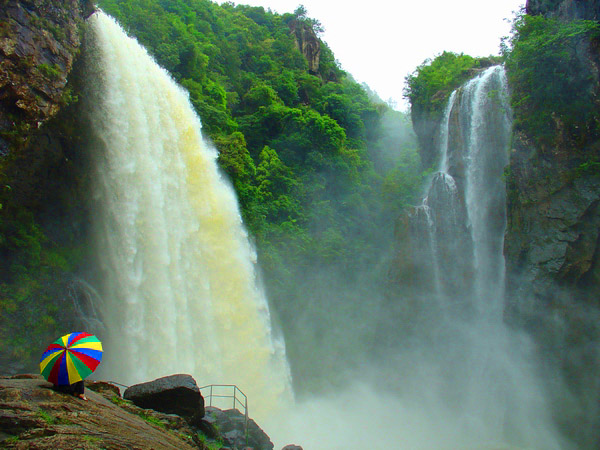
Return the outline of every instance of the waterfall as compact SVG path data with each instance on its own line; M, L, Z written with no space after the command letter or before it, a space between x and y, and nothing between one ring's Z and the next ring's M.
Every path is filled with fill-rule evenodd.
M100 268L104 282L102 288L104 322L107 328L102 376L128 385L175 373L190 373L201 385L216 384L235 384L248 395L251 416L260 420L273 413L291 394L289 375L283 342L274 336L266 298L257 280L255 254L243 225L234 192L218 170L216 150L203 141L200 122L189 101L188 96L133 38L128 37L114 20L100 11L89 19L93 34L87 53L90 111L93 134L92 156L96 181L94 201L97 206L95 220Z
M427 232L417 231L415 237L422 240L424 234L433 248L425 257L430 257L428 282L419 292L428 292L427 305L422 306L419 316L404 319L417 324L409 341L403 336L406 347L400 353L397 366L403 375L402 395L419 403L418 408L429 410L432 417L444 410L450 411L454 431L460 436L458 446L500 446L508 444L536 448L561 448L560 440L553 428L543 389L536 375L531 342L522 334L508 328L503 321L504 280L503 238L506 225L506 193L502 175L508 159L512 123L504 67L496 66L486 70L452 93L441 119L439 139L440 163L438 172L433 176L423 204L415 211L426 211L428 220L418 219L423 213L413 214L414 227L427 227Z
M446 260L436 262L448 266L448 261L464 259L464 255L472 255L467 262L452 273L448 279L461 280L460 284L475 302L471 306L478 308L479 312L501 320L502 314L504 275L503 238L506 225L506 195L502 175L504 167L508 164L508 151L511 133L511 121L506 78L502 66L496 66L488 69L452 93L446 106L440 128L440 160L439 173L433 178L428 197L439 197L436 207L436 230L446 245L441 252ZM457 287L452 285L446 294L455 296ZM451 243L447 235L452 237Z

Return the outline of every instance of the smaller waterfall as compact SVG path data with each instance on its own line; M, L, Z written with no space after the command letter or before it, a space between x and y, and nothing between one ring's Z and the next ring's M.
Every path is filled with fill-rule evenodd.
M507 443L536 448L561 448L553 430L542 390L535 377L528 339L506 328L503 321L504 279L503 240L506 223L506 195L502 175L508 159L512 123L504 67L496 66L486 70L451 94L441 121L439 140L440 159L439 172L434 175L423 203L412 215L413 227L421 229L412 234L421 239L427 235L426 258L430 258L428 285L422 287L418 298L426 298L425 291L430 293L428 302L412 321L419 324L411 338L411 348L404 351L404 360L413 360L413 366L399 365L406 374L407 392L420 392L425 404L439 413L440 401L451 410L459 432L470 445L503 445Z
M449 132L449 128L450 114L454 105L456 95L456 91L453 91L451 94L446 107L444 111L440 129L440 147L441 161L439 167L439 172L447 174L448 170L448 152L449 138L448 140Z

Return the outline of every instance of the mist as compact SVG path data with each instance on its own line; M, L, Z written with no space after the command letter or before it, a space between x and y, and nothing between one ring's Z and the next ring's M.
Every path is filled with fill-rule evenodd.
M502 171L506 164L512 123L503 68L493 66L452 95L440 127L438 172L425 178L425 195L399 217L392 217L399 210L371 203L370 214L357 207L350 219L356 223L344 237L347 253L325 264L308 264L297 272L292 298L270 298L282 321L296 398L291 414L267 423L277 447L293 441L307 449L424 448L534 448L555 449L571 447L555 426L551 390L567 391L561 380L544 378L538 347L526 333L504 323L504 279L503 236L506 223ZM384 122L380 142L403 142L392 152L383 152L380 157L387 176L402 169L416 147L405 122L398 121L395 128L392 121ZM353 260L346 259L354 244L361 241L370 251ZM327 229L327 216L310 224L317 229ZM371 212L381 206L380 216ZM502 93L494 98L488 92Z
M111 180L117 170L100 170L98 196L108 212L99 226L106 252L102 260L108 278L125 286L105 286L111 297L112 346L117 348L117 334L124 328L135 343L127 352L134 355L146 346L156 320L166 318L161 354L147 349L148 366L120 367L127 357L125 353L110 363L111 370L139 381L174 369L189 372L208 382L233 382L250 394L249 409L278 447L295 441L306 449L425 448L569 448L554 426L549 387L565 392L561 382L546 383L541 375L536 345L525 333L505 325L503 313L504 260L502 254L506 197L501 176L507 160L511 120L503 68L495 67L484 72L451 97L440 130L440 163L432 177L422 173L414 134L406 114L387 111L369 148L372 164L357 179L341 180L333 169L304 173L306 228L315 239L298 242L274 241L276 261L263 265L260 246L257 265L230 186L223 184L215 163L216 151L202 144L199 121L181 90L133 43L107 21L112 44L107 49L133 45L146 70L164 82L161 120L186 125L180 135L164 139L143 129L144 137L167 160L161 164L146 159L148 145L135 148L141 162L112 163L125 173L122 186ZM120 127L132 117L146 125L146 107L118 119L114 106L125 104L140 77L116 61L108 66L124 71L134 84L110 89L115 97L97 116L96 122L110 125L98 132L98 142L122 133ZM283 335L295 401L286 401L288 373L278 335ZM179 152L162 152L180 138L184 160L168 160ZM169 224L180 213L179 228L168 224L156 199L169 206ZM255 284L257 267L261 267L267 298ZM133 153L130 145L105 145L125 156ZM147 80L144 101L151 106L155 100ZM178 262L168 274L162 274L162 268L172 261ZM114 233L114 221L124 220L121 233ZM136 165L153 169L157 175L148 179L149 170L136 170ZM241 270L224 261L233 254ZM119 308L130 309L127 320L120 317ZM208 174L207 182L198 183L199 173ZM227 220L220 220L214 212L227 212ZM129 128L136 136L138 123L131 123ZM157 249L146 246L174 242ZM275 359L276 370L265 369ZM227 248L232 241L242 250ZM165 190L146 198L152 190ZM194 341L201 349L184 344ZM158 237L143 238L159 231ZM190 332L182 338L181 328Z

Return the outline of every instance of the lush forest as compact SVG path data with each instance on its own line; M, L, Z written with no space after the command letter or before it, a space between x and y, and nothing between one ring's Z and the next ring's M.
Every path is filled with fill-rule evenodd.
M408 116L392 109L341 69L328 45L318 38L323 26L300 5L294 12L281 15L256 7L226 3L220 6L207 0L101 0L98 5L114 17L189 91L191 102L201 118L205 134L218 149L220 165L229 176L238 195L244 221L256 243L261 271L276 316L286 323L285 331L296 380L308 380L337 366L335 360L329 365L314 364L321 359L317 349L309 359L304 355L306 347L326 349L332 321L342 328L365 313L347 309L349 304L371 304L381 293L371 292L371 286L383 286L387 268L381 261L392 239L394 217L407 205L416 201L421 181L420 166ZM314 41L320 48L319 62L311 61L299 48ZM350 338L339 351L341 368L357 346Z
M202 120L204 136L218 149L218 161L237 192L243 219L256 246L263 280L276 318L292 325L285 328L291 360L300 361L306 345L324 349L332 319L340 327L360 318L383 293L370 290L373 285L382 291L387 268L381 259L391 247L395 216L417 199L422 175L409 115L393 110L365 85L359 84L341 68L328 45L318 38L323 26L300 5L295 11L281 15L256 7L227 3L220 5L207 0L100 0L98 6L118 20L189 93L190 101ZM33 149L11 162L3 161L3 181L7 186L26 185L29 189L3 190L4 212L0 236L5 271L0 288L4 318L1 328L6 355L18 346L26 359L30 340L41 341L56 333L73 307L72 279L94 280L86 240L68 227L57 233L62 206L70 211L85 203L85 193L78 189L86 183L85 158L78 149L67 158L69 168L62 167L64 154L42 160ZM78 109L80 72L70 80L66 113ZM62 117L53 126L62 137L77 134L77 127ZM323 369L307 360L305 367L292 367L297 375L319 375L313 371ZM354 345L350 338L339 352L340 359L348 358ZM318 59L302 53L302 47L312 45ZM78 163L77 180L63 180ZM350 311L348 304L364 303L365 310ZM34 180L41 175L40 165L48 178L36 186ZM45 164L58 165L54 173L48 173ZM310 336L302 323L313 323ZM312 361L320 359L317 349ZM333 360L327 370L338 366ZM86 140L80 135L77 146Z

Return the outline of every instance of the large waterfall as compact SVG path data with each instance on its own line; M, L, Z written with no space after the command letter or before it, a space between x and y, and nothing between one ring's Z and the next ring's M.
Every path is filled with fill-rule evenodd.
M94 199L97 209L95 220L103 285L106 356L101 369L105 378L129 384L175 373L191 373L199 384L236 384L249 396L251 416L259 419L269 415L281 402L290 398L289 375L283 344L272 334L268 305L257 280L254 252L242 223L234 193L217 168L215 150L203 141L200 122L186 94L134 39L129 38L112 18L99 11L89 20L93 33L88 52L88 83L92 88L91 121L95 138L92 152L96 181Z

